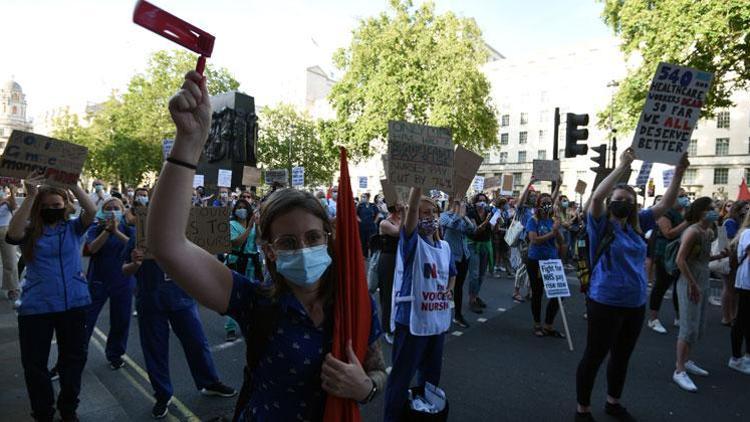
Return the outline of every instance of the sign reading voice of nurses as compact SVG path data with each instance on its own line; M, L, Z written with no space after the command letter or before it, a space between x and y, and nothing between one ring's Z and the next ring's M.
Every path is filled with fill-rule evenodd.
M561 259L555 259L551 260L543 260L539 261L540 272L542 276L546 295L549 299L561 297L569 297L570 293L563 265Z
M0 176L24 179L33 171L37 171L43 174L46 184L62 187L68 187L76 184L79 179L88 151L86 147L24 131L14 130L0 159Z
M638 157L654 162L676 165L688 148L691 136L698 119L713 78L713 74L694 69L661 62L658 67L647 96L644 108L639 119L632 145Z
M397 121L388 121L388 149L386 170L387 180L396 185L421 188L426 191L432 189L436 189L448 192L453 192L454 149L450 129L409 123Z
M299 187L304 186L304 167L293 167L292 170L292 186L295 187Z

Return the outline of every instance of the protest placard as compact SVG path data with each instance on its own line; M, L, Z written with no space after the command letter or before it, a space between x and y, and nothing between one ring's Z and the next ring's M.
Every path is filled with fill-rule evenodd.
M17 178L4 177L0 177L0 186L4 186L17 185L21 182L21 180Z
M507 175L503 175L502 187L501 188L501 193L505 195L511 195L513 190L514 178L515 177L511 174Z
M485 178L482 176L476 175L478 176L475 176L473 181L472 183L473 190L479 192L484 190L484 184Z
M580 195L584 195L587 187L587 183L585 181L579 180L578 180L574 191Z
M174 140L172 139L165 139L162 141L162 145L163 159L165 160L169 157L169 153L170 154L174 144Z
M675 173L674 169L667 169L663 171L663 184L664 188L668 188L671 183Z
M304 186L304 167L293 167L292 170L292 186L295 187L299 187Z
M500 188L502 184L502 180L501 177L493 176L491 177L486 177L484 180L484 189L488 190Z
M390 206L396 204L397 202L403 205L407 204L410 188L403 186L399 186L391 184L387 179L381 179L380 181L386 203Z
M288 169L275 169L271 170L265 170L265 182L267 185L271 185L274 183L278 183L284 186L288 185Z
M533 169L532 173L535 180L542 181L557 181L560 176L560 160L533 160Z
M638 157L654 162L676 165L683 154L687 151L692 133L706 99L705 97L712 83L713 74L695 69L684 67L662 62L658 65L656 73L651 83L642 112L639 119L632 145Z
M242 185L247 186L259 186L260 182L261 173L259 169L254 167L248 166L244 166L243 170Z
M459 145L455 147L453 181L454 190L447 192L452 192L455 199L459 199L464 197L476 174L483 161L483 157Z
M0 176L23 179L35 170L42 173L45 179L45 183L61 187L68 187L77 183L88 152L86 147L28 132L13 130L0 160Z
M231 249L230 240L229 207L191 207L190 213L185 233L188 240L210 253L215 254L227 252ZM143 250L147 259L154 258L148 248L147 235L147 209L138 207L135 211L136 219L136 247Z
M204 175L195 174L193 178L193 188L196 188L200 186L204 186Z
M639 171L636 181L636 186L644 186L647 184L653 164L652 162L648 162L644 161Z
M539 263L540 272L543 280L545 292L549 299L560 297L569 297L570 293L563 265L561 259L554 259L550 260L540 260Z
M433 188L445 191L453 191L454 152L450 129L415 124L395 121L389 121L388 128L388 157L385 165L387 178L393 184L411 187L419 187L426 191Z
M367 189L368 185L368 177L364 176L359 176L358 179L358 184L360 189Z
M231 187L232 174L232 170L223 169L219 169L218 171L217 186L220 187L227 187L227 188Z

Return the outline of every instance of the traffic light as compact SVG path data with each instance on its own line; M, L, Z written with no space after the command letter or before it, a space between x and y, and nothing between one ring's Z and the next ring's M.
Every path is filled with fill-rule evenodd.
M579 155L585 155L588 151L588 146L584 144L578 144L578 140L584 140L588 139L588 130L584 127L579 129L579 126L586 126L589 122L589 118L588 114L580 114L566 113L566 135L565 158L572 158Z
M592 150L598 153L600 155L590 159L596 163L597 163L597 167L593 167L590 169L600 174L606 168L607 150L607 144L602 144L596 147L592 147Z

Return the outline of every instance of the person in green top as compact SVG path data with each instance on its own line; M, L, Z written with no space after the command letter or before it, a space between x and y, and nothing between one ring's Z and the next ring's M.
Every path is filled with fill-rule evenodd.
M254 263L259 261L252 256L258 254L256 243L256 225L257 215L255 214L249 201L243 197L243 199L239 199L233 207L230 219L230 232L231 252L228 254L226 262L228 267L251 280L254 280L255 268ZM237 334L239 330L237 323L230 317L226 315L225 320L226 341L231 342L237 339Z

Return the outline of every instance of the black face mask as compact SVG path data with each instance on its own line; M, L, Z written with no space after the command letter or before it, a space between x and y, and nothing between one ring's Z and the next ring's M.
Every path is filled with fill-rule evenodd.
M544 213L550 214L552 210L552 205L550 204L543 204L541 208Z
M65 208L49 208L41 210L41 215L42 221L46 224L53 224L64 219L65 212Z
M612 215L620 219L627 217L631 214L633 210L634 204L629 202L619 200L621 201L610 201L608 208Z

